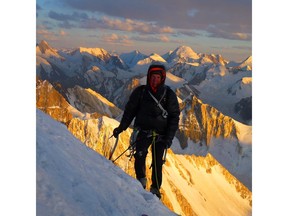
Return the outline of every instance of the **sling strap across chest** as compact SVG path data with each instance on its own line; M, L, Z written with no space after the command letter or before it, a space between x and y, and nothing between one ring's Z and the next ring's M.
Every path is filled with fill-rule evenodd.
M166 94L167 88L165 88L164 92L160 100L158 101L148 89L148 92L149 94L156 103L158 107L162 110L162 117L166 119L168 117L168 113L163 107L160 102L162 101Z

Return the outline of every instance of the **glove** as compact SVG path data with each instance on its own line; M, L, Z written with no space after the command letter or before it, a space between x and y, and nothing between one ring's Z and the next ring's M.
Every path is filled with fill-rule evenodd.
M113 135L116 139L117 138L119 134L123 131L121 128L118 127L114 129L113 131Z
M166 148L170 148L172 144L172 140L170 138L164 137L162 138L160 138L160 142L162 142L163 146Z
M164 146L165 144L167 149L171 147L172 143L172 140L170 139L166 139L168 138L164 139Z

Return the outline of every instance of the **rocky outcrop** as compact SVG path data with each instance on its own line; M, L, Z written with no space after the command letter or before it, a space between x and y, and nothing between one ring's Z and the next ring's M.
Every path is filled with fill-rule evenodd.
M233 119L229 117L224 115L213 107L207 104L202 103L197 97L193 96L192 95L191 100L186 100L185 105L181 104L184 108L182 111L182 117L180 121L180 127L179 132L177 135L178 139L181 140L182 147L187 146L187 137L196 143L199 142L209 145L212 137L224 137L222 138L236 137L237 130L234 123Z
M70 105L61 94L56 91L54 87L47 81L43 81L39 79L37 80L36 93L36 107L48 114L53 118L58 121L65 123L69 121L74 117L71 113L71 107Z

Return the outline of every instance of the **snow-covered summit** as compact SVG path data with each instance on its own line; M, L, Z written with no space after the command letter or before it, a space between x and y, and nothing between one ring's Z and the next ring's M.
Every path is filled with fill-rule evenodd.
M50 46L45 40L42 40L38 45L37 43L36 50L36 54L41 55L41 54L45 54L47 56L52 56L61 57L58 54L56 50L51 47Z
M110 55L105 49L101 48L91 48L79 47L79 51L82 53L86 52L90 54L98 57L103 58L109 55L110 57Z
M153 62L159 62L166 63L166 61L159 55L155 53L153 53L146 58L137 62L137 65L147 65L152 63Z
M169 62L174 61L178 61L180 60L190 62L192 60L196 60L200 58L198 54L190 47L186 46L181 46L177 48L172 52L167 60Z

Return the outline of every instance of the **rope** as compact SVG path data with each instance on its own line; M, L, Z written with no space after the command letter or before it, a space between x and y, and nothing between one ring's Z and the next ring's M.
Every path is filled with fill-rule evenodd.
M156 137L158 134L154 131L152 131L152 135L153 139L152 138L153 152L154 161L155 175L157 187L158 191L160 189L158 180L157 171L156 155L156 146L155 148L156 144L155 146L156 141Z

